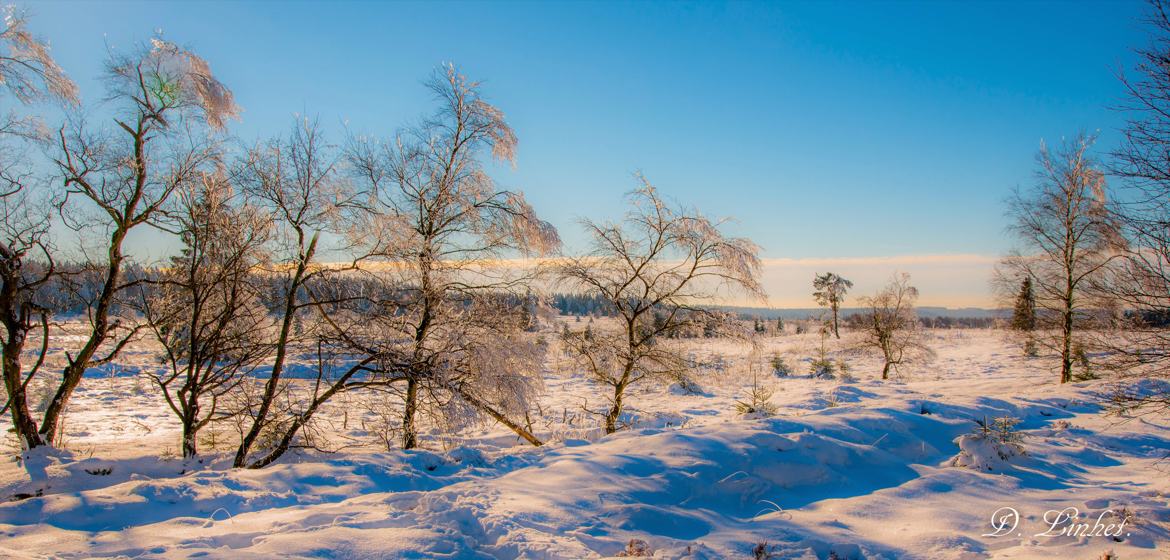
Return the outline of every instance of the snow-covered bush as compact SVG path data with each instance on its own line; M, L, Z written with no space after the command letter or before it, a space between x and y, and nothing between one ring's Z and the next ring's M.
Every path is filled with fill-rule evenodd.
M705 392L702 386L690 376L684 372L679 374L675 381L675 385L683 394L692 395L703 395Z
M645 541L640 539L631 539L627 544L625 549L619 552L616 556L619 557L653 557L653 551L649 544Z
M1027 454L1022 444L1023 436L1015 427L1021 422L1018 418L1005 416L992 419L975 420L978 425L973 433L961 436L957 441L961 451L952 461L951 465L986 471L1002 470L1013 458Z

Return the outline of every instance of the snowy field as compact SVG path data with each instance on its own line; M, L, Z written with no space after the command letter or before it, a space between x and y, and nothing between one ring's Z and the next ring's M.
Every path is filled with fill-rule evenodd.
M352 395L336 400L318 430L330 451L300 451L263 470L229 470L230 429L208 429L203 435L204 463L178 460L179 427L149 384L131 373L149 362L149 348L127 352L120 365L87 378L74 397L66 423L65 449L19 461L14 439L7 433L0 470L0 558L125 558L592 558L620 556L644 543L655 558L951 559L1010 558L1098 559L1110 549L1121 560L1165 558L1170 547L1170 434L1164 417L1127 418L1105 415L1098 404L1107 382L1059 384L1052 360L1027 357L999 331L935 331L929 335L938 357L883 383L878 361L834 343L833 357L848 361L856 381L813 379L806 372L821 338L812 334L765 338L756 345L726 340L687 340L696 360L705 364L699 395L653 384L634 388L627 420L632 428L602 438L598 419L583 410L602 408L604 393L574 371L554 343L547 364L545 391L531 424L548 445L533 449L496 424L430 428L421 451L386 450L398 413L391 402ZM752 375L774 390L774 417L743 417L734 407L750 390ZM978 419L1019 418L1019 442L997 445L994 437L975 438ZM1074 507L1089 530L1074 531L1051 516ZM787 378L772 376L769 358L780 351L795 371Z

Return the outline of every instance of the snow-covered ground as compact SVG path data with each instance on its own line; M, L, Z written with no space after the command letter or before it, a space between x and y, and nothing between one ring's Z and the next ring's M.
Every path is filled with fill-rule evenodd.
M630 400L630 429L602 438L595 418L582 409L601 409L603 395L554 350L549 356L545 393L533 426L550 444L532 449L496 425L468 426L452 434L434 430L426 439L427 451L388 451L380 441L392 436L393 406L351 396L333 403L323 429L338 452L300 452L265 470L226 469L227 432L204 434L205 463L185 463L176 457L179 429L148 383L132 376L100 375L82 383L67 418L65 449L20 460L9 435L0 470L0 557L263 558L277 556L331 558L594 558L620 555L635 540L644 541L656 558L1065 558L1094 559L1111 549L1120 559L1166 558L1170 545L1170 435L1165 417L1124 418L1101 414L1102 381L1059 385L1051 360L1026 357L997 331L933 331L936 359L885 382L875 378L880 366L872 356L837 350L833 356L849 361L856 382L811 379L806 361L820 343L817 334L765 338L758 347L732 341L688 341L698 361L726 363L697 376L703 392L688 395L676 387L639 386ZM747 397L752 371L775 392L778 414L767 418L739 417L733 404ZM979 419L1019 418L1019 447L973 437ZM1074 507L1092 535L1068 536L1065 523L1051 528L1054 514ZM783 353L795 371L788 379L772 376L767 363L773 352ZM124 356L126 372L147 361L146 350Z

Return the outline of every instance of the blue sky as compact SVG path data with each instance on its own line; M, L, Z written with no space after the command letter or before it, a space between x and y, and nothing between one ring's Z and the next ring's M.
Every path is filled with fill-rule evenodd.
M843 266L858 278L857 292L869 291L895 270L913 268L926 304L987 305L989 263L1011 245L1004 233L1003 201L1013 187L1030 183L1039 142L1099 129L1102 152L1116 144L1123 116L1109 108L1123 100L1115 72L1133 62L1132 49L1145 43L1141 3L1120 2L839 3L536 3L172 3L56 2L30 4L34 29L51 40L57 60L79 83L88 102L101 100L99 75L106 48L125 48L161 29L165 37L198 51L236 95L245 113L233 130L247 140L286 130L295 112L318 116L341 137L343 122L355 131L388 134L432 108L422 82L436 65L449 60L485 83L486 97L506 112L520 139L518 167L495 170L501 184L521 190L574 248L583 241L575 218L615 216L639 169L666 194L715 216L735 216L734 232L756 240L775 269L765 275L776 306L810 306L809 285L793 271Z

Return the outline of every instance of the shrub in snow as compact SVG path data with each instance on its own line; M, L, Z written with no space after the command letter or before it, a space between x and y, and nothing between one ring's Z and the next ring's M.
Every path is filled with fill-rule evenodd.
M1072 348L1073 359L1074 363L1081 367L1081 371L1073 376L1074 380L1079 381L1084 381L1095 380L1100 378L1093 369L1092 365L1087 352L1083 344L1076 342Z
M815 378L830 379L834 379L836 375L836 364L827 358L818 358L811 361L810 366L810 375Z
M490 462L485 454L480 450L473 448L460 446L447 452L447 457L451 460L455 462L470 466L479 467L487 466Z
M851 372L851 368L847 362L843 360L838 360L836 363L837 370L839 371L838 380L842 383L853 383L857 381L857 379Z
M1039 354L1039 348L1037 343L1033 338L1028 338L1025 343L1023 349L1025 356L1030 357L1037 357Z
M1022 444L1022 435L1015 429L1020 419L1012 417L1001 417L991 420L976 420L978 426L974 432L960 437L957 442L961 451L952 461L952 466L966 467L978 470L992 471L1005 468L1007 464L1012 458L1026 454Z
M744 415L752 414L762 416L773 416L778 410L777 406L769 401L774 394L775 390L758 385L753 385L746 400L742 401L736 401L735 408L738 413Z
M700 395L704 393L704 389L695 380L684 374L677 377L676 384L680 391L688 395Z
M834 408L840 405L840 396L836 387L827 394L825 405L828 408Z
M777 557L773 553L773 547L769 544L767 540L763 540L755 545L752 550L752 558L755 560L771 560Z
M627 544L625 549L619 552L616 556L619 557L653 557L653 551L649 544L645 541L640 539L631 539Z
M778 353L775 353L770 360L770 364L774 375L778 377L788 377L792 373L790 368L783 356Z

